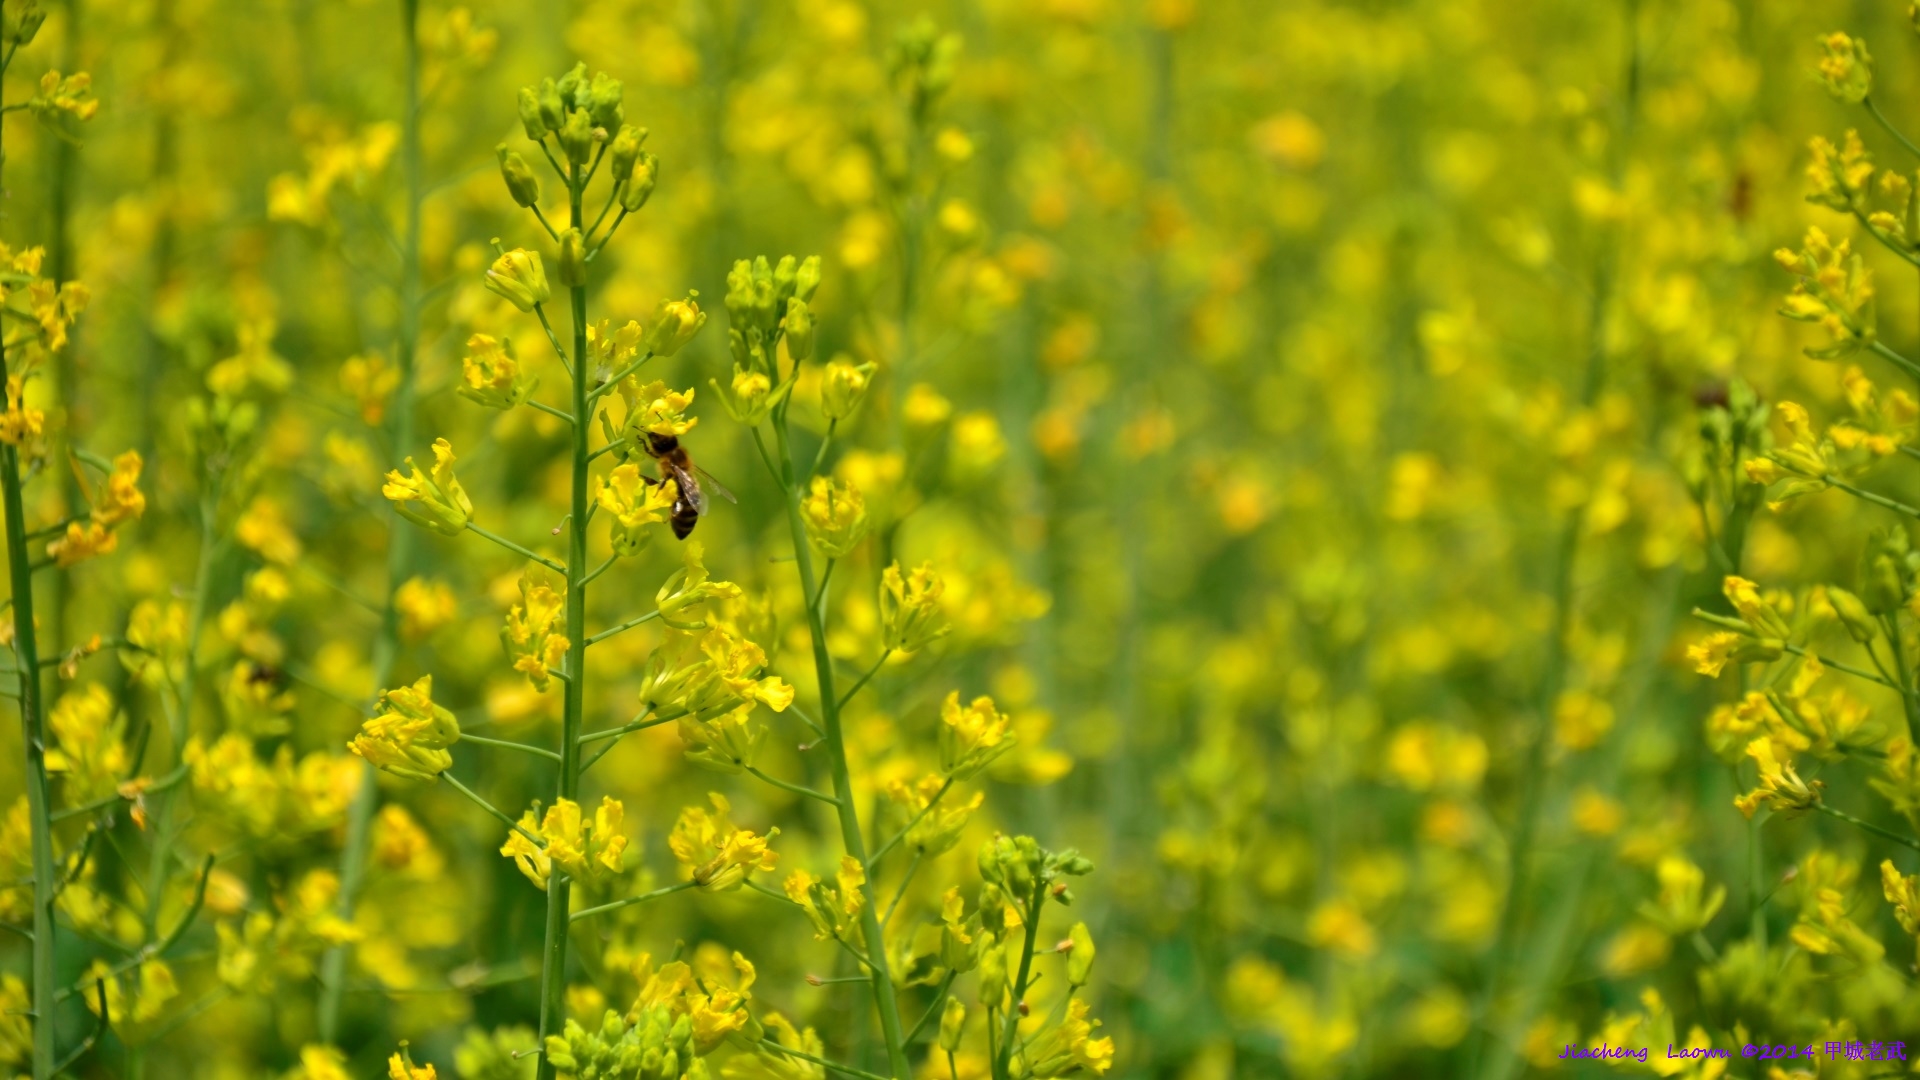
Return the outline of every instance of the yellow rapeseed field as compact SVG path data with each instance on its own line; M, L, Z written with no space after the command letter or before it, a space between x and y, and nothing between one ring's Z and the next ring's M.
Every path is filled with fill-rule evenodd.
M1862 1080L1920 1070L1920 7L1737 0L0 0L0 496L9 598L1 614L0 871L0 1076L228 1080L998 1080L1602 1076Z

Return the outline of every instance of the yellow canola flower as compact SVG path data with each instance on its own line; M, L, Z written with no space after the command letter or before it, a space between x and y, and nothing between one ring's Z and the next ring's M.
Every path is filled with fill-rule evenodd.
M723 389L717 380L708 380L731 417L746 426L753 427L765 420L768 414L791 390L795 384L794 380L784 381L776 395L770 376L759 370L744 368L735 362L731 382Z
M28 101L28 107L43 118L66 114L84 122L93 118L99 109L99 101L93 98L91 92L91 75L82 71L67 77L55 69L42 74L39 84L39 93Z
M1807 171L1810 190L1808 201L1845 213L1850 213L1865 208L1874 172L1874 165L1856 131L1850 129L1846 133L1839 148L1823 137L1815 137L1809 142L1810 160Z
M855 920L864 906L866 877L859 861L851 856L843 856L836 874L835 884L831 886L804 870L796 869L783 881L783 890L790 900L801 907L815 927L817 940L839 939L848 941L855 928Z
M113 967L103 960L95 960L83 978L83 985L87 987L84 997L90 1011L99 1017L101 1005L96 984L104 985L108 1014L116 1024L144 1024L162 1015L166 1005L178 996L179 990L171 967L156 956L142 963L136 972L115 973Z
M729 800L717 793L710 793L709 797L714 809L711 813L699 806L682 809L667 843L686 876L702 889L713 893L740 888L752 871L772 871L779 857L770 847L770 841L780 833L778 828L771 829L763 836L737 826L731 821Z
M842 359L835 359L827 364L823 373L821 387L821 412L828 421L835 422L848 418L857 407L867 392L876 365L870 362L856 365Z
M622 557L636 555L648 545L653 534L646 526L665 523L678 496L677 484L671 477L657 483L646 477L637 463L628 462L617 466L602 481L596 496L597 505L610 515L610 541L614 552Z
M540 254L521 247L500 254L486 273L485 284L488 289L506 299L523 312L532 312L536 306L550 300L551 292Z
M543 693L550 687L552 671L559 668L572 643L561 632L561 620L564 613L564 598L552 588L546 574L530 566L522 575L519 585L522 602L511 607L502 630L502 641L515 670L525 673L535 688Z
M710 600L731 600L740 598L744 590L732 582L711 580L709 571L704 565L704 545L698 541L688 540L683 543L683 566L668 575L656 592L656 606L667 625L680 629L705 629L705 622L691 622L679 617ZM735 649L758 649L752 643L741 640ZM754 667L764 667L765 659L763 653ZM756 692L742 692L743 697L759 697ZM737 666L729 662L729 670L738 670ZM775 707L776 712L785 708L783 704ZM743 653L750 659L753 653Z
M499 409L509 409L525 402L538 381L530 376L515 354L510 339L503 341L478 332L467 340L467 352L462 361L462 380L458 390L461 395L485 407Z
M1789 759L1777 749L1771 736L1760 736L1748 745L1747 754L1757 762L1759 787L1735 799L1735 805L1749 820L1762 805L1784 813L1804 812L1819 804L1824 783L1820 781L1807 782L1800 777Z
M423 1066L414 1065L404 1049L390 1056L388 1063L389 1072L388 1076L389 1080L437 1080L436 1068L430 1063Z
M938 737L942 774L957 780L969 780L1000 756L1013 748L1015 741L1009 716L998 711L991 697L981 696L962 707L958 690L950 692L943 702Z
M1863 41L1841 32L1834 32L1817 39L1825 52L1817 66L1817 72L1828 93L1837 100L1847 104L1858 104L1868 96L1872 87L1872 59Z
M645 441L647 435L681 437L698 425L698 418L684 416L694 399L697 389L673 390L664 381L654 380L643 384L635 377L629 377L620 384L619 392L626 406L623 435L637 447Z
M401 636L408 641L419 642L454 620L458 612L457 598L447 582L415 576L407 580L395 591L394 603L400 622Z
M65 534L47 544L47 551L61 568L72 566L86 559L115 552L118 545L118 534L94 522L69 522Z
M14 373L7 376L6 387L7 404L5 413L0 416L0 441L23 449L27 457L37 459L42 455L40 444L45 428L45 413L41 410L24 405L25 378L22 374Z
M643 330L639 322L631 320L618 329L611 328L611 320L602 320L587 327L587 355L592 358L597 369L602 369L600 379L609 378L635 363L642 355Z
M86 803L116 790L129 768L128 754L123 741L123 729L113 698L105 687L92 683L60 695L47 720L55 744L46 751L45 765L48 772L62 778L65 800L72 804Z
M952 631L940 603L946 583L930 564L923 564L904 575L897 560L883 570L879 600L882 647L891 651L912 655Z
M715 625L700 633L671 629L651 655L641 683L640 699L645 709L657 716L691 715L706 720L753 703L765 704L776 712L784 711L794 700L794 689L777 676L765 674L766 655L758 645L732 633L726 626Z
M847 556L866 535L869 523L865 502L858 490L827 477L815 476L811 481L809 493L802 499L800 509L805 530L811 542L826 558L837 559Z
M984 803L984 793L975 792L970 800L944 800L935 807L933 802L948 782L938 774L929 774L914 784L895 779L887 786L887 795L901 817L912 822L904 841L910 849L929 856L941 854L955 846L972 815Z
M342 391L355 400L364 421L370 425L379 425L384 417L388 399L400 383L400 372L397 367L388 364L379 352L371 352L366 354L353 356L342 362L339 373L339 381Z
M362 732L349 743L349 750L384 771L413 779L433 779L450 767L452 760L449 748L460 739L459 725L453 713L431 701L432 678L429 674L412 685L383 691L378 714L364 722Z
M1036 1078L1051 1078L1086 1073L1102 1075L1112 1067L1114 1044L1112 1037L1094 1038L1101 1021L1088 1019L1089 1007L1084 1000L1076 998L1069 1001L1066 1015L1059 1024L1035 1037L1019 1055L1025 1066L1024 1075Z
M1846 238L1834 244L1820 228L1809 227L1800 253L1785 248L1775 252L1776 261L1799 277L1778 312L1787 318L1818 325L1829 335L1829 344L1804 350L1809 357L1824 360L1844 358L1872 345L1877 337L1872 273Z
M624 815L623 803L605 796L589 822L579 805L572 800L560 798L541 815L537 804L522 815L518 830L510 830L499 854L513 858L520 871L537 886L544 888L555 864L576 880L595 881L619 872L628 841L621 831ZM536 845L524 832L538 838L545 846Z
M707 321L707 314L701 310L697 302L697 292L693 292L685 299L664 301L660 304L654 323L647 331L645 338L646 347L654 356L669 357L675 354L697 334Z
M472 516L474 506L454 473L455 455L448 440L440 438L433 443L434 464L430 475L421 473L411 455L404 460L411 477L403 476L399 470L389 471L382 494L394 503L396 511L411 521L445 535L457 535L465 529Z

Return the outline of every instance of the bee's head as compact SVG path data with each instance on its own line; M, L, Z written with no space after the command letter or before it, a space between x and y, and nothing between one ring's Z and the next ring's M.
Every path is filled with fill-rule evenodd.
M676 436L648 432L647 437L650 449L653 454L658 455L672 453L678 446L678 440Z

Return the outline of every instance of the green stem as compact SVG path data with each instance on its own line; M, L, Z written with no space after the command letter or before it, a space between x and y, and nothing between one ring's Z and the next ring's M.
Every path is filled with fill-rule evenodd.
M865 841L854 797L834 683L833 663L827 648L826 631L818 608L810 606L807 612L833 786L844 852L863 866L867 864ZM895 1080L903 1080L910 1075L903 1032L884 940L876 910L877 900L870 877L865 886L868 901L862 906L861 919L870 965L873 993L887 1047L890 1071ZM785 409L773 417L789 528L804 596L818 595L811 552L800 511L800 496L795 480Z
M854 685L843 695L838 704L839 710L844 710L857 694L878 672L890 656L893 650L885 649L874 665L856 681Z
M834 806L839 806L839 799L813 789L783 781L768 774L754 766L746 766L746 771L752 775L773 786L801 796L818 800Z
M1910 743L1920 722L1916 718L1916 712L1920 710L1920 703L1916 702L1911 666L1906 650L1904 634L1896 611L1881 616L1895 659L1896 671L1902 694L1907 737Z
M1872 351L1903 369L1909 375L1920 379L1920 366L1876 339L1868 346Z
M617 910L629 906L659 898L695 887L695 882L690 881L653 890L649 892L621 900L574 912L570 917L570 921L576 922L589 917Z
M573 415L562 410L554 408L536 400L529 398L525 403L537 410L556 417L570 424L574 423L575 419Z
M950 776L930 800L926 806L922 808L897 832L885 843L873 852L868 861L867 868L870 873L880 860L896 846L941 800L952 787L955 782Z
M763 1038L760 1045L783 1055L813 1063L833 1072L863 1080L889 1080L885 1077L848 1066L843 1065L793 1049Z
M407 213L401 252L399 322L394 340L398 381L390 415L389 446L411 447L415 429L416 363L422 303L421 274L421 205L424 198L420 124L420 72L418 38L418 0L400 0L405 92L401 157L407 201ZM393 512L387 512L387 593L380 610L381 625L372 649L373 692L379 693L389 680L400 649L398 590L412 572L415 532ZM338 910L341 918L351 920L365 874L372 824L380 802L374 767L369 764L361 766L360 785L349 808L341 856ZM350 950L338 945L322 957L316 1031L322 1043L336 1042Z
M1815 809L1843 821L1848 822L1876 835L1920 852L1920 839L1902 835L1891 831L1834 808L1824 803L1815 803Z
M1862 103L1870 114L1880 126L1909 152L1916 157L1920 157L1920 149L1892 124L1880 111L1870 95L1864 97Z
M600 576L616 562L619 555L611 555L585 577L582 581L583 586L589 584Z
M617 387L622 380L636 372L652 358L653 353L649 350L643 352L637 359L619 371L611 374L606 381L591 390L588 396L589 403L593 403L610 391Z
M587 638L584 643L587 647L617 635L625 631L660 617L662 613L658 609L622 623L616 626Z
M903 876L885 912L880 921L883 928L889 924L918 868L921 864L923 857L923 852L916 852L906 872Z
M1042 905L1045 895L1044 887L1036 885L1028 904L1022 953L1017 976L1013 988L1013 1007L1008 1008L993 1076L1003 1079L1010 1076L1010 1067L1021 1010L1019 1006L1024 999L1028 987Z
M40 680L29 551L27 547L18 447L0 446L0 487L3 491L16 651L20 668L20 710L26 758L34 905L31 956L31 996L34 1014L32 1029L32 1074L35 1080L50 1080L55 1066L55 966L54 871Z
M626 734L677 720L685 713L678 713L668 716L653 716L646 719L637 720L617 728L585 734L580 737L579 742L583 745L598 741L617 738Z
M562 760L560 755L552 751L532 745L462 733L460 741L511 750L544 758L557 763Z
M557 562L539 555L518 544L469 521L466 528L496 544L558 573L568 574L568 568Z
M538 847L545 848L545 841L524 829L519 823L462 783L450 773L444 771L436 775L456 789L462 795Z
M568 525L567 593L565 610L568 640L581 645L566 652L559 797L577 801L581 764L580 743L584 714L586 636L586 528L589 517L588 485L591 454L588 443L589 423L573 423L570 514ZM568 948L570 882L558 871L549 876L541 984L540 1037L557 1034L564 1019L565 974ZM587 318L585 286L573 285L569 290L573 337L572 354L581 364L570 366L573 416L584 418L590 415L585 367ZM570 227L583 228L582 197L585 183L576 165L568 170ZM539 1080L552 1080L557 1072L543 1053L539 1068Z
M909 1031L906 1038L910 1045L926 1027L942 1010L953 983L958 973L949 968L933 996L933 1000L928 1009Z

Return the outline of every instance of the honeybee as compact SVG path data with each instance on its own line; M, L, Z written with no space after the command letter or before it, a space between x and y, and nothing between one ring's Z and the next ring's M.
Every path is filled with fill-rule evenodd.
M642 449L657 463L661 476L655 483L662 483L670 479L675 482L677 494L668 518L676 539L685 540L709 507L707 489L731 503L737 503L736 497L713 477L694 463L676 436L648 432Z

